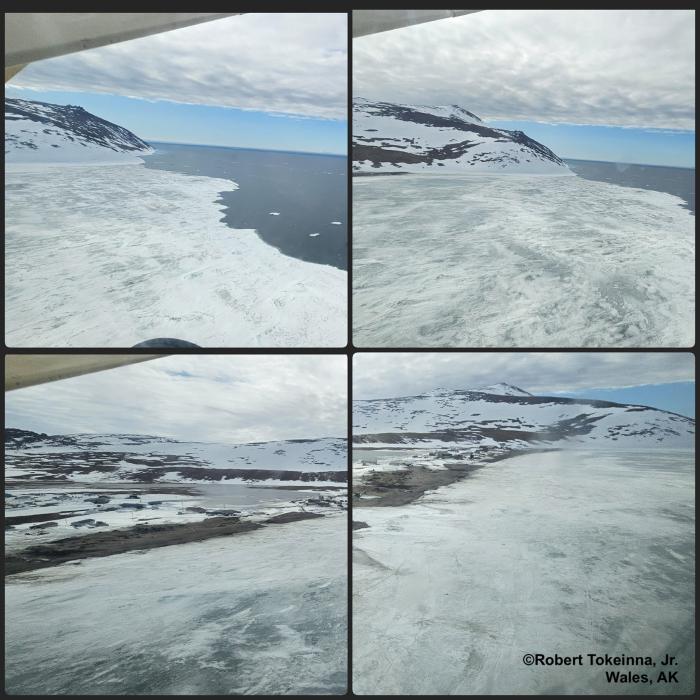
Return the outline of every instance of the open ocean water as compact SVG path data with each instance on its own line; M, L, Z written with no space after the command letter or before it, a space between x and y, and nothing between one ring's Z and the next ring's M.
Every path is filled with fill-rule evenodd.
M146 167L177 172L182 174L229 179L237 182L238 190L221 193L221 200L225 206L223 222L234 229L255 229L262 240L288 255L306 261L330 265L343 270L347 269L347 160L345 156L164 143L154 142L155 154L144 157Z
M668 193L682 198L693 215L695 214L695 168L683 168L659 166L604 162L572 159L564 159L568 166L578 175L586 179L605 182L630 187L653 190Z

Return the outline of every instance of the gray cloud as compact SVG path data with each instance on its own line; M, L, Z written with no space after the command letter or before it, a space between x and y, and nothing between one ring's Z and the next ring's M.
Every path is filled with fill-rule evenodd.
M531 393L542 394L600 388L613 388L694 380L694 357L689 353L400 353L361 353L355 355L353 369L354 398L381 398L415 394L441 387L467 389L502 382L513 384Z
M83 91L115 94L146 99L213 105L318 118L345 119L347 114L347 22L345 14L292 14L251 14L224 19L31 64L13 79L12 86L48 90Z
M345 356L205 356L174 356L6 393L6 426L58 434L89 432L104 433L115 432L159 435L188 440L240 442L347 435L347 381Z
M517 11L491 10L355 39L353 46L353 94L371 99L418 104L460 104L485 119L513 119L534 121L694 130L695 48L694 11Z

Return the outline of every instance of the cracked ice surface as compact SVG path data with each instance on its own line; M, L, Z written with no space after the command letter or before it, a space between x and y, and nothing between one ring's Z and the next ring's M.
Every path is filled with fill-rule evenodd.
M233 230L221 222L220 192L237 188L230 180L188 176L136 166L9 166L6 172L6 343L11 346L80 346L91 347L128 346L157 337L174 337L205 346L343 346L346 341L346 273L330 266L315 264L288 257L262 241L253 230Z
M353 183L353 267L355 344L359 346L548 346L571 347L621 346L691 346L694 342L694 217L681 206L682 200L666 193L634 189L572 176L483 175L455 176L402 175L397 177L356 178Z
M518 694L693 693L694 683L694 453L684 450L643 450L552 452L514 457L483 468L465 480L440 489L409 506L357 509L353 517L370 525L353 533L353 690L360 694ZM524 653L655 655L660 661L666 652L677 657L679 685L607 685L603 667L535 667L522 664ZM646 672L644 667L626 667L633 672Z
M347 630L346 515L266 527L248 534L82 561L79 567L69 564L6 578L6 690L19 694L231 694L235 693L286 694L344 693L346 689Z

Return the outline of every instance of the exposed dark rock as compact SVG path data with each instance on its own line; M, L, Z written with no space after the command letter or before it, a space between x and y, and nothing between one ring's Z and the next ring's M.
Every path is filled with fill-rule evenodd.
M70 525L75 528L86 527L90 527L95 525L96 521L93 519L82 519L84 520L74 521Z
M258 529L261 525L249 522L237 522L230 518L210 518L200 522L176 525L137 525L131 528L90 533L58 540L49 543L28 547L20 553L8 555L5 560L5 571L6 575L48 567L78 559L106 556L136 550L143 550L248 532Z
M45 522L30 526L28 529L35 530L39 530L48 528L57 527L58 523L54 521Z
M302 511L300 512L291 512L279 514L266 519L264 522L270 524L274 524L287 523L302 520L324 517L322 514Z
M88 503L89 502L100 505L108 503L111 499L107 496L102 495L95 498L85 499Z

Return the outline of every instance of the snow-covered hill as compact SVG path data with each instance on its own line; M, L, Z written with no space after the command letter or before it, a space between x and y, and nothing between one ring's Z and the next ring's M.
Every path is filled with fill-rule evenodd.
M533 396L530 393L523 390L518 387L505 383L499 383L483 387L479 387L472 390L473 391L488 394L494 394L506 396Z
M347 451L346 440L339 438L306 439L240 444L182 442L167 438L139 435L64 435L52 436L8 427L5 432L6 476L17 479L34 478L68 479L78 481L129 481L142 482L165 481L217 481L221 480L266 481L342 482L346 481Z
M95 116L79 106L54 104L28 100L5 98L5 158L7 163L140 163L138 156L154 153L151 147L127 129Z
M432 107L403 105L384 102L373 102L356 97L353 101L353 172L360 173L403 172L428 173L511 172L518 173L573 174L562 160L549 149L521 132L489 127L477 116L457 105Z
M606 401L532 395L511 385L498 384L481 390L438 390L416 396L354 401L353 443L365 446L409 445L426 447L455 446L466 449L472 447L503 447L512 449L541 446L560 447L582 445L588 447L629 448L661 446L668 448L691 448L694 443L694 420L677 414L644 406L620 404Z

